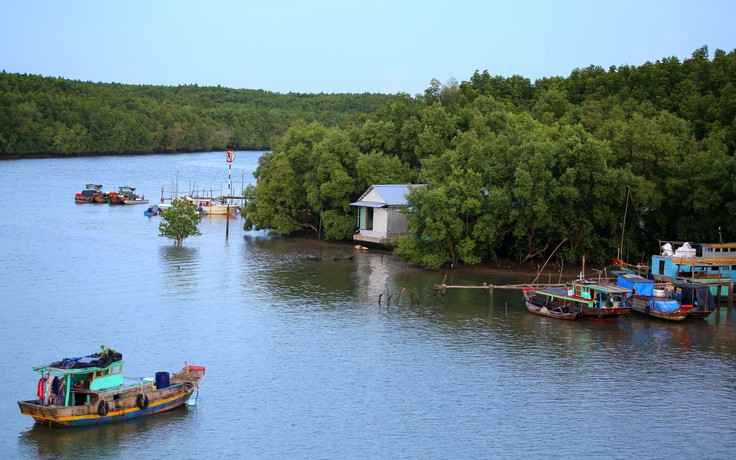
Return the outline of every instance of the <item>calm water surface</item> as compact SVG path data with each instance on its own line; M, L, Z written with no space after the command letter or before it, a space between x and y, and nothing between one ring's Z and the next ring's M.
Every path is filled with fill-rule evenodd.
M477 291L449 292L443 302L432 295L432 289L446 274L409 268L389 254L376 251L355 254L352 260L304 260L304 254L328 258L353 254L351 246L268 238L264 233L243 232L241 219L231 219L229 238L225 239L225 218L203 218L200 236L188 238L180 249L158 235L159 217L145 218L141 206L76 205L72 197L88 182L102 183L107 191L128 184L154 201L178 179L180 191L193 186L227 191L227 166L222 152L139 157L24 160L0 163L0 200L5 204L0 222L0 376L0 451L8 458L361 458L733 458L736 454L736 322L729 307L707 321L672 324L632 317L607 325L561 322L533 316L522 305L519 291L495 291L492 304ZM30 366L97 351L101 343L123 352L129 375L152 376L159 370L177 371L186 361L208 367L197 405L151 418L89 429L67 430L34 425L32 418L21 416L15 401L34 397L37 377ZM251 182L259 152L239 152L232 171L234 191ZM470 284L530 281L524 277L449 273L447 283ZM411 306L408 293L417 292L422 304ZM385 305L386 292L393 294L391 306Z

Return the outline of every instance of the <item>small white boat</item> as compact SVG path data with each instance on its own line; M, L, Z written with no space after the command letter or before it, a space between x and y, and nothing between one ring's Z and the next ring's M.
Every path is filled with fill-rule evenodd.
M228 203L227 198L221 197L210 198L206 197L186 196L186 199L196 205L198 212L209 215L223 215L237 216L240 206L232 201Z

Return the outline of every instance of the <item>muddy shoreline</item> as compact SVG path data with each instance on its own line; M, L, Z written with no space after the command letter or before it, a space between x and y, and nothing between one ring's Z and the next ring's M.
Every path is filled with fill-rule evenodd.
M546 281L549 277L556 278L561 276L563 280L570 280L578 277L583 268L581 264L566 264L562 265L556 261L549 261L545 266L543 261L521 264L509 259L501 259L496 261L474 266L463 265L454 267L444 266L435 270L425 268L415 264L408 264L409 268L442 274L450 274L454 276L466 274L470 276L485 275L503 275L514 274L526 277L535 277L539 274L539 281ZM282 238L307 240L321 249L338 250L342 253L356 251L358 246L354 242L344 241L340 242L319 240L314 236L290 236ZM585 264L585 278L597 278L600 272L607 272L610 278L610 271L616 268L611 264L605 266L598 264ZM393 252L388 249L368 247L365 251L393 256ZM544 265L544 269L540 271Z

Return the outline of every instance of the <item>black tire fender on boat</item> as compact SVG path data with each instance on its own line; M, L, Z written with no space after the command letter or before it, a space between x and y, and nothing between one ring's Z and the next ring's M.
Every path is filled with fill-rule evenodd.
M139 409L144 410L148 408L149 404L149 400L147 396L143 394L139 394L137 398L137 402L136 403L139 408Z
M108 404L105 400L101 400L98 405L98 411L97 409L98 415L99 415L103 417L107 415L109 408Z
M646 314L650 314L651 308L651 307L648 303L647 306L645 308L645 312Z
M597 314L598 318L602 318L604 315L604 313L603 308L599 308Z

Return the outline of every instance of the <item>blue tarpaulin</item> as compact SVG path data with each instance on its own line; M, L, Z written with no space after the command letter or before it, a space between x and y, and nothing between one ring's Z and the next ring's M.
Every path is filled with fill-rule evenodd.
M680 308L680 304L678 301L667 299L661 300L655 300L653 308L668 313L672 313L676 311L676 310Z
M654 281L629 272L619 271L614 271L613 274L617 276L617 284L622 287L632 289L636 294L643 295L654 295Z

